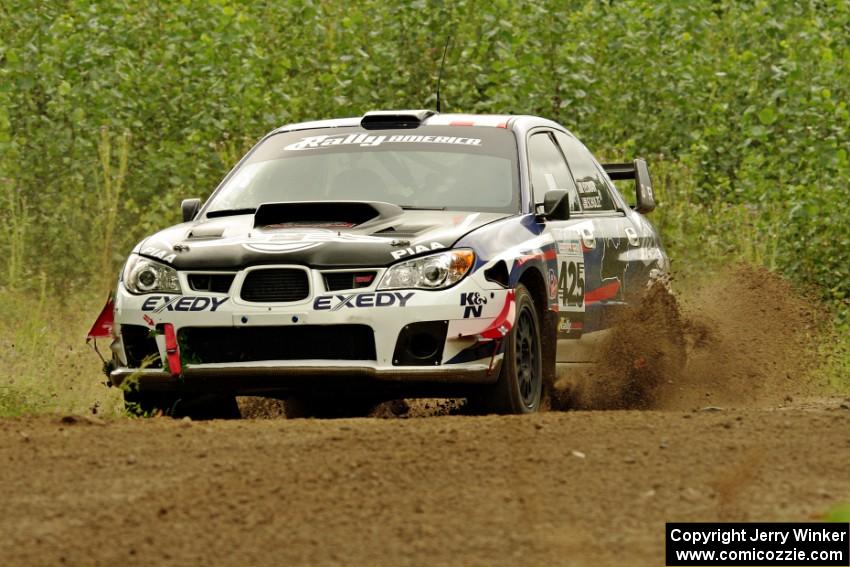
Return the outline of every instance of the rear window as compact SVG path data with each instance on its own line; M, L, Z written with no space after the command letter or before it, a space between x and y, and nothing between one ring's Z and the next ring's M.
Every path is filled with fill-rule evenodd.
M407 207L473 211L516 212L519 208L519 198L516 142L512 132L501 128L453 126L425 126L414 129L386 130L366 130L359 127L306 130L276 134L264 141L214 195L206 213L225 210L255 208L264 203L291 201L358 200L388 202Z

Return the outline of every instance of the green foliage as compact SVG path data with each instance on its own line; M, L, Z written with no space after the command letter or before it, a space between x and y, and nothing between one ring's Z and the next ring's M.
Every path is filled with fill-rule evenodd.
M96 355L82 340L91 322L89 314L96 313L103 304L103 296L96 300L71 297L59 303L46 288L46 279L38 278L40 290L33 294L9 292L0 293L0 416L19 415L55 412L78 414L120 415L123 411L120 390L103 386L106 379L101 372L101 364ZM99 348L104 355L108 354L108 344L100 343Z
M8 264L0 273L0 282L9 288L32 287L35 274L47 273L50 288L101 286L138 238L179 220L178 203L184 197L207 196L240 155L262 134L285 122L358 114L371 109L433 106L436 72L445 36L454 35L443 87L444 111L537 113L563 122L596 150L613 157L647 156L666 199L655 217L680 268L744 257L776 268L844 308L850 295L850 224L847 211L850 126L850 4L837 1L768 2L763 0L676 1L533 1L418 0L398 3L325 1L255 2L176 0L155 3L21 0L0 6L0 222L10 229L0 232L0 254Z
M403 2L316 0L277 2L166 0L159 2L18 0L0 3L0 373L0 415L51 411L86 412L95 399L106 414L122 413L120 391L98 385L99 361L80 341L127 252L141 237L178 221L181 198L208 195L231 166L262 134L283 123L359 114L372 109L433 107L436 73L446 36L453 35L442 91L445 112L535 113L563 122L599 154L614 161L641 155L649 160L660 205L651 218L661 229L676 271L686 276L740 259L776 269L819 294L836 308L835 339L823 342L824 374L835 388L846 390L850 371L850 110L850 3L838 0L771 2L764 0L517 0L411 0Z
M825 520L830 522L845 523L850 522L850 502L845 502L832 507L825 515Z

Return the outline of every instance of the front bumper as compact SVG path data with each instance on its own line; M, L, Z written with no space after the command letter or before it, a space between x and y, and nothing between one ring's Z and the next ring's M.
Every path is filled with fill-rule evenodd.
M513 292L486 280L479 269L454 287L441 291L409 290L376 291L381 269L370 287L328 293L320 272L309 269L310 295L301 301L285 303L257 303L241 299L241 284L248 270L294 267L274 265L251 268L238 273L228 294L208 292L132 295L120 283L115 294L115 339L111 347L117 364L110 377L115 385L134 378L145 388L187 387L249 391L299 389L334 383L428 384L463 385L494 383L501 361L501 336L510 329L513 313ZM187 348L187 337L205 334L197 330L214 331L219 337L233 335L235 345L239 336L263 337L266 331L291 338L280 342L280 357L269 356L269 344L262 349L245 348L247 353L258 358L243 360L223 343L202 350L205 357L199 358ZM404 356L405 334L422 322L432 322L441 328L439 348L428 356ZM126 339L130 330L149 329L160 368L142 368ZM368 327L374 339L374 350L363 349L361 354L346 351L345 358L333 358L345 338L336 330ZM170 325L179 345L177 370L168 356L164 328ZM301 332L312 341L308 346L295 340ZM181 288L188 289L186 274L180 273ZM324 328L333 342L323 346ZM218 352L229 351L225 358L215 360Z

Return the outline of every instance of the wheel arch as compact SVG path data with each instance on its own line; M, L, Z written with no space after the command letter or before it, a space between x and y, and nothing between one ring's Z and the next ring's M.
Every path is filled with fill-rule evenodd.
M522 272L517 281L517 283L525 286L531 294L534 301L538 316L542 321L548 305L548 295L547 288L542 272L535 266L530 266Z

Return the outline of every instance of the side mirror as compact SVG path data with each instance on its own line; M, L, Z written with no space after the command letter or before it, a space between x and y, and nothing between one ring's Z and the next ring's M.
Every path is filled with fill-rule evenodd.
M554 220L568 220L570 216L569 200L567 196L567 191L563 190L548 190L544 196L544 214L547 219Z
M647 164L645 160L639 158L630 163L618 163L604 164L603 168L612 180L635 180L636 203L635 210L643 214L647 214L655 209L656 205Z
M645 160L641 159L634 159L635 173L636 201L636 210L642 214L646 214L652 212L656 208L656 204L653 191L648 167Z
M191 199L184 199L181 204L183 222L188 222L194 219L198 212L200 208L201 204L201 200L198 198L193 198Z

